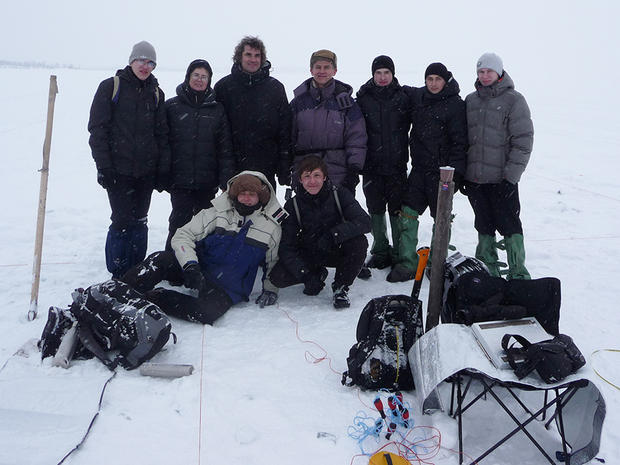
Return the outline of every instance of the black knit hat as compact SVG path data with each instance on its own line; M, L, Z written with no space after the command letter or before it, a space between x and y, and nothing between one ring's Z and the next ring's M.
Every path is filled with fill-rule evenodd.
M453 77L451 72L447 70L446 66L441 63L431 63L427 68L425 72L425 79L430 75L437 75L443 78L447 82Z
M198 68L205 68L209 75L209 84L211 83L212 73L212 69L210 65L206 60L202 59L196 59L189 64L186 74L185 79L185 84L189 84L190 77L194 70Z
M393 60L388 56L382 55L375 58L372 63L371 69L374 76L375 71L379 69L386 68L390 70L393 76L395 73L395 68Z

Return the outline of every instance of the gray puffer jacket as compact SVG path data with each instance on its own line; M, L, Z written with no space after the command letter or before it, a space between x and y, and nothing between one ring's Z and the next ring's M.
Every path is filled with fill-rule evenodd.
M528 163L532 149L534 131L529 108L524 97L514 89L514 84L508 73L504 71L503 76L492 85L484 87L477 79L475 83L476 91L466 96L469 147L465 180L480 184L501 183L504 179L515 185L520 179Z

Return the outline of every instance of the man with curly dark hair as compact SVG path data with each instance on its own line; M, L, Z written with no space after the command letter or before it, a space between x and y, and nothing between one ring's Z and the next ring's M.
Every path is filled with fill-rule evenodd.
M290 185L290 173L291 161L289 153L291 114L284 86L276 79L270 76L271 63L267 59L264 43L257 37L246 36L237 45L234 52L231 73L217 82L214 87L216 100L224 105L231 126L233 146L238 170L255 170L263 173L275 189L275 178L277 174L279 185Z

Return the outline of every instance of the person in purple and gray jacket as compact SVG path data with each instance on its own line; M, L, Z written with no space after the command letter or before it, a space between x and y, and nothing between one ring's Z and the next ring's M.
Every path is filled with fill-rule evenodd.
M337 55L329 50L320 50L313 53L310 60L310 70L312 77L306 80L294 90L294 98L291 102L293 116L292 125L292 147L295 155L294 162L295 170L301 160L310 154L321 157L326 164L330 174L330 180L334 185L345 187L354 194L359 180L359 173L365 164L367 137L364 116L352 96L353 87L333 78L337 71Z

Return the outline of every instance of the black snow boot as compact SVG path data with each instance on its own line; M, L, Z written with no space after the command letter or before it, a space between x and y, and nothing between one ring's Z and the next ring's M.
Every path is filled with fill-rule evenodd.
M349 290L348 286L338 286L334 283L332 284L333 294L333 305L335 309L341 309L350 307L350 301L348 295L348 290Z

